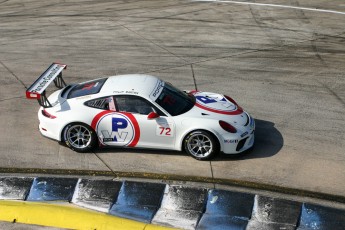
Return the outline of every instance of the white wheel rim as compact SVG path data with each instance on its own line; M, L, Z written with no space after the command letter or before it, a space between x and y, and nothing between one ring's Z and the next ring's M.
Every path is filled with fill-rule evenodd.
M75 125L71 127L70 127L67 132L67 139L70 144L74 147L80 149L87 147L91 142L91 133L89 129L82 125Z
M208 156L212 153L213 147L212 141L211 141L209 137L203 134L199 133L195 134L193 134L188 140L187 145L188 151L194 156L200 158L204 158Z

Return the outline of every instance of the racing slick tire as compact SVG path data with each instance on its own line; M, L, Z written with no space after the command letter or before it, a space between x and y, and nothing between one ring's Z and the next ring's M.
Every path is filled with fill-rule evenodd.
M84 152L89 152L94 149L97 145L98 142L96 133L95 132L91 127L83 123L71 123L64 128L63 136L65 144L71 149L77 152L86 153Z
M219 152L219 144L218 142L213 135L205 131L200 130L196 130L188 134L185 138L183 143L184 143L184 150L194 158L198 160L209 160L215 157Z

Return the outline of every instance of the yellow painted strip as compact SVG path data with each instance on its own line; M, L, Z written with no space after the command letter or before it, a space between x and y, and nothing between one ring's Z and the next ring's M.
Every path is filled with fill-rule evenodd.
M8 201L0 201L0 221L16 222L20 223L56 227L60 228L100 230L113 229L125 230L129 229L138 230L167 230L172 228L163 227L144 223L113 216L108 214L85 209L68 204L43 203L39 202L15 201Z

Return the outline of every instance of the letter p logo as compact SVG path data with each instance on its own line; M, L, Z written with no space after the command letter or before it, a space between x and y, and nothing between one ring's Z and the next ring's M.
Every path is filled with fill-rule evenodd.
M198 100L206 104L211 103L217 102L217 100L210 98L202 96L196 96L197 100Z
M127 120L123 118L113 117L112 120L112 131L117 132L118 132L118 129L125 129L128 125L128 124Z

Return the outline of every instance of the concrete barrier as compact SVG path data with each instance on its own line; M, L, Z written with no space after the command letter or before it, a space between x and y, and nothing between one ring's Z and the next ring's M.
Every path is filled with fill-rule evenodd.
M301 203L293 201L274 198L256 195L254 204L252 217L248 224L247 228L248 230L265 229L283 229L290 230L295 229L298 223L299 218L301 210Z
M315 230L320 229L341 230L345 230L345 211L343 210L341 211L337 209L319 206L319 205L308 204L304 203L302 207L302 212L300 220L300 224L297 230Z
M251 217L253 208L254 200L254 195L245 193L234 192L222 190L210 190L208 196L206 210L201 219L198 225L198 229L202 230L207 229L223 230L224 229L231 229L235 230L240 229L246 229L247 223Z
M96 210L103 212L108 212L111 207L116 201L123 182L118 181L108 180L99 180L79 179L72 199L72 203L84 207Z
M34 178L14 177L1 177L0 180L0 199L3 200L24 200L29 192Z
M124 181L121 188L119 195L115 204L111 208L109 212L114 215L122 217L136 220L147 223L150 223L153 217L157 211L161 203L162 198L164 193L165 184L153 183L144 183L140 182Z
M220 230L230 229L234 230L241 229L266 229L307 230L324 229L341 230L345 229L345 210L332 208L318 205L252 194L223 190L168 184L133 181L93 180L89 179L37 177L33 178L15 177L0 177L0 201L0 220L8 221L21 220L25 223L46 225L48 226L77 228L89 223L92 228L101 229L106 225L124 229L128 228L139 229L161 229L156 225L187 229L211 229ZM65 223L63 217L53 218L63 212L67 216L73 215L74 223ZM81 225L77 221L92 221L91 215L98 215L99 226L92 222L88 222ZM99 211L88 212L84 209L72 210L71 203L76 207L80 206ZM49 218L44 219L52 222L40 222L42 216L50 214ZM107 221L113 222L107 225ZM49 201L54 201L50 205ZM78 214L83 216L78 218ZM58 205L55 201L59 201Z
M155 216L152 221L152 223L185 229L195 229L196 226L204 210L207 196L207 189L203 188L195 188L183 186L170 185L166 187L164 197L160 208Z
M65 201L70 202L74 193L75 187L77 183L78 179L72 178L51 178L39 177L34 179L29 193L26 200L31 201Z

